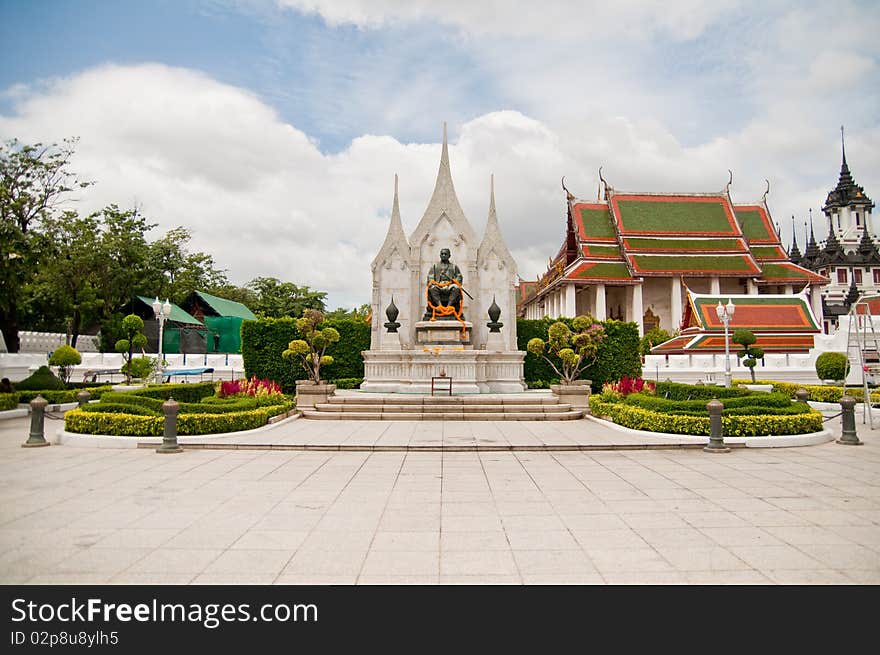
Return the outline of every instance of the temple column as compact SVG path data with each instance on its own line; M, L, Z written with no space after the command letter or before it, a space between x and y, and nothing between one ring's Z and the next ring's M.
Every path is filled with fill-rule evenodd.
M824 331L823 324L824 326L824 315L822 301L821 287L817 285L810 285L810 295L811 307L817 321L820 329Z
M783 293L786 295L792 295L793 293L793 285L789 284L785 284L783 289Z
M681 278L674 275L671 279L671 295L670 299L671 317L671 331L675 331L679 329L682 321L682 301Z
M605 284L597 284L595 287L595 314L594 318L598 320L606 320L606 303Z
M720 295L720 278L717 276L712 276L710 279L710 294L715 295Z
M576 289L575 285L570 283L565 288L565 315L572 318L577 315L576 304Z
M632 293L631 312L634 321L638 327L638 333L640 337L644 335L643 314L643 306L642 287L640 284L632 287Z
M758 288L756 282L751 278L747 278L747 295L758 295Z

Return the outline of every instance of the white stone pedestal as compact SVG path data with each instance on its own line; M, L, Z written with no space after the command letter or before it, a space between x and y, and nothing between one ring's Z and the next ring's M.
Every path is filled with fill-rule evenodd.
M416 341L414 347L439 345L444 346L460 345L468 348L472 347L471 333L472 329L472 323L467 321L461 322L454 320L438 320L432 321L420 321L415 324Z
M431 377L438 377L443 373L453 379L453 394L497 393L511 393L524 391L526 387L523 380L523 362L525 355L523 351L505 352L491 352L463 346L426 346L414 346L413 350L389 351L364 351L365 379L360 387L361 391L415 393L431 393Z

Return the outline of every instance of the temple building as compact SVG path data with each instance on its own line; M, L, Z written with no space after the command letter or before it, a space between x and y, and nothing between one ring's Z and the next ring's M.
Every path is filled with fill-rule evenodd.
M531 319L589 314L601 320L608 318L636 322L641 334L657 326L672 333L682 329L688 292L715 296L742 295L804 296L820 324L822 319L822 290L828 279L793 262L782 245L764 197L752 204L733 204L728 186L715 193L650 193L618 191L604 180L604 198L595 201L581 200L566 190L567 218L565 241L550 262L547 272L534 282L521 281L518 290L519 315Z
M811 221L810 230L805 252L801 255L795 236L789 253L792 261L829 279L830 283L822 290L824 332L831 333L837 326L839 316L848 313L852 304L862 295L880 293L880 255L876 242L876 234L871 217L871 211L874 205L861 186L856 183L848 167L841 128L842 162L837 186L829 192L822 208L827 224L827 239L820 244L816 242Z

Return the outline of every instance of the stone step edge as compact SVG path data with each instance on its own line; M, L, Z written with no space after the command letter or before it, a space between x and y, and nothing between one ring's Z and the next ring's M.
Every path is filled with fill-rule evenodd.
M482 398L478 396L438 396L433 396L409 398L405 397L396 398L382 397L374 397L330 396L326 402L334 404L356 404L383 405L387 404L400 405L411 405L416 406L426 404L471 405L483 405L487 404L496 405L508 404L517 405L555 405L560 403L559 398Z
M555 413L570 411L573 406L566 404L540 406L532 405L484 405L462 406L430 405L360 405L350 404L342 405L327 403L318 403L313 408L318 411L353 412L388 412L411 413L421 412L486 413L516 412Z
M666 450L703 449L705 444L672 443L668 444L597 444L585 445L575 444L553 445L488 445L484 444L466 445L332 445L306 444L245 444L223 443L181 443L181 448L185 450L262 450L336 452L517 452L569 452L592 451L641 450ZM142 449L155 449L157 444L139 442L136 447ZM745 447L737 444L730 444L731 447Z
M316 420L433 420L446 421L450 420L467 421L509 421L513 420L530 421L576 420L583 418L584 412L580 410L556 413L471 413L429 412L408 413L396 412L332 412L309 410L302 410L302 418Z

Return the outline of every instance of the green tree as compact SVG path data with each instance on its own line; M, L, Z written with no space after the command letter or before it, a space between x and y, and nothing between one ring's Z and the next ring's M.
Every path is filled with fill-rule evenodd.
M65 331L69 336L70 345L76 346L79 334L84 326L96 323L104 302L100 295L100 274L105 269L100 259L100 230L99 213L80 218L74 211L67 211L60 217L47 218L44 222L46 235L50 244L51 255L45 258L28 290L25 315L27 325L53 331Z
M743 365L749 368L751 375L752 383L756 382L755 368L759 359L764 358L764 352L762 348L752 346L756 343L757 339L752 331L745 329L737 329L732 336L732 342L742 346L744 349L737 353L737 357L743 359Z
M644 356L650 354L651 349L655 346L665 342L672 338L672 335L664 329L658 328L652 328L641 338L639 346L640 354Z
M370 304L363 304L355 309L338 308L331 312L326 312L324 315L326 320L341 320L350 319L355 320L359 319L364 320L371 314L371 308Z
M299 286L290 282L282 282L273 277L259 277L248 283L247 288L252 290L257 296L257 300L254 306L250 307L254 313L263 318L278 318L286 316L294 318L302 316L306 308L324 312L326 292L311 291L308 286Z
M19 338L20 310L23 294L33 280L48 244L41 232L42 222L58 211L74 189L87 187L92 183L80 181L70 169L70 161L75 149L76 139L65 139L62 144L23 144L15 139L0 144L0 329L10 352L18 352L20 344Z
M134 314L129 314L121 321L121 327L123 338L117 341L115 348L117 352L123 353L125 360L121 370L126 376L126 384L130 384L133 373L132 357L134 348L144 348L147 344L147 338L142 332L144 325L143 319Z
M150 289L148 295L157 295L169 298L176 303L180 303L192 290L203 290L213 293L217 290L229 286L225 271L217 268L212 255L201 252L190 252L187 247L192 237L190 231L182 226L170 230L161 238L149 244L149 260L151 268L148 278Z

